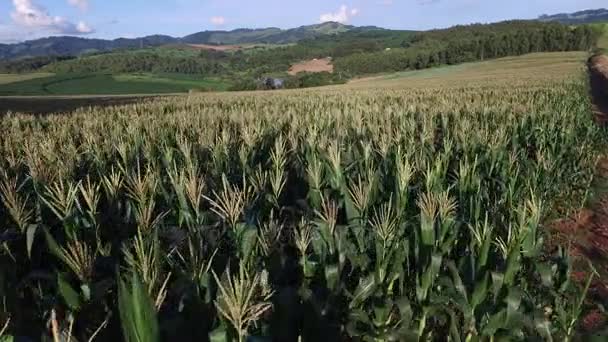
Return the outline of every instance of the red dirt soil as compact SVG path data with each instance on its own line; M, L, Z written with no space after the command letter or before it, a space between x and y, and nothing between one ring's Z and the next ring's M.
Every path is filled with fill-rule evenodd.
M304 72L318 73L319 72L328 72L333 73L334 67L331 63L332 62L331 58L324 58L322 59L315 59L294 64L290 68L288 72L291 75L296 75L297 73Z
M598 274L593 280L588 297L589 304L604 303L608 300L608 194L603 194L601 198L594 203L588 208L582 210L571 217L557 221L550 225L557 234L557 238L563 242L570 242L571 253L574 259L575 272L571 275L575 281L584 284L589 276L589 268L587 262L590 261ZM602 126L608 125L608 56L598 55L589 59L588 65L594 114L596 123ZM601 328L605 328L608 321L608 315L597 310L593 310L582 317L581 325L586 332L594 332ZM597 168L597 176L601 183L608 183L608 157L604 157L599 162Z

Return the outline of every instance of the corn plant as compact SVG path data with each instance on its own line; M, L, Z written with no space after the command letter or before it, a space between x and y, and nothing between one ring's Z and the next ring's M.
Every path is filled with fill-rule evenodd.
M83 109L64 115L35 116L15 113L0 122L0 341L26 337L32 340L223 341L264 339L286 341L393 341L574 340L586 338L579 328L581 316L594 307L588 299L593 278L587 276L581 284L572 280L573 262L566 246L548 249L547 223L580 208L590 197L597 162L606 147L605 131L593 123L585 84L578 79L521 75L522 79L490 80L422 88L311 90L300 93L215 94L160 98L126 106Z

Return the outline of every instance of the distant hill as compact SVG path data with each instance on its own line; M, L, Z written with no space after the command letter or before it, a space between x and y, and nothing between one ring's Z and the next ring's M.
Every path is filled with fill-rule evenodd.
M376 27L363 27L359 28L334 22L321 23L323 24L303 26L296 28L284 30L277 28L247 29L238 29L230 31L205 31L196 33L179 38L162 35L156 35L137 38L121 38L113 40L95 39L89 39L69 36L51 37L28 41L15 44L0 44L0 59L11 59L29 57L56 55L79 55L88 53L110 51L116 49L153 47L176 43L199 44L238 44L257 43L280 44L294 43L303 40L355 30L359 31L380 30Z
M294 43L305 39L309 39L325 35L330 35L349 31L355 29L356 27L333 22L328 22L322 24L303 26L297 28L285 30L277 28L247 29L239 29L231 31L205 31L186 36L181 39L182 42L190 44L238 44L257 43L280 44Z
M52 56L79 55L88 53L109 51L114 49L125 48L132 48L156 46L172 43L179 40L168 36L155 35L134 39L121 38L113 40L94 39L66 36L51 37L32 40L14 44L0 45L0 59L10 59L43 56Z
M587 24L603 22L608 22L608 9L605 9L601 9L587 10L571 13L563 13L552 15L543 15L538 18L538 20L543 21L552 21L559 22L565 24Z

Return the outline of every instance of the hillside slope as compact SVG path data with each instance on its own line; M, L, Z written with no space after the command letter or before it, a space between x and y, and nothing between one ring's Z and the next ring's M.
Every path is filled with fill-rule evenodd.
M230 31L203 31L179 38L163 35L156 35L130 39L126 38L121 38L113 40L95 39L89 39L69 36L51 37L28 41L15 44L0 44L0 59L11 59L29 57L56 55L69 55L74 56L92 52L103 52L117 49L154 47L176 43L201 44L237 44L258 43L281 44L294 43L299 41L353 30L356 27L333 22L329 22L320 24L304 26L285 30L277 28L247 29L238 29ZM376 27L363 27L355 29L360 31L371 30L380 30Z

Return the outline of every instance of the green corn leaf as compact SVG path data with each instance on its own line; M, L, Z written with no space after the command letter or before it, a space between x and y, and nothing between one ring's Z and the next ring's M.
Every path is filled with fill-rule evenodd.
M488 289L488 284L489 278L488 274L486 274L481 281L477 282L473 293L471 297L471 303L470 303L472 310L475 310L475 308L486 300Z
M416 289L417 297L420 302L426 300L429 291L433 285L435 279L439 272L441 266L442 260L442 256L437 254L432 256L430 264L427 267Z
M396 304L399 310L401 325L404 327L409 327L411 324L413 313L410 302L408 298L404 296L401 297L396 300Z
M448 268L450 271L452 277L452 281L456 290L465 300L466 302L467 300L468 302L466 289L459 274L459 272L454 262L455 261L450 260L450 261L446 263Z
M307 198L309 202L311 207L318 210L321 209L322 199L320 190L311 188L308 193Z
M372 274L360 280L358 287L356 289L349 305L349 308L353 309L354 308L359 308L369 297L373 295L377 287L376 280L375 276Z
M461 341L459 328L460 322L456 314L452 309L448 308L446 310L448 313L450 317L449 322L450 320L449 335L452 341L456 342L460 342Z
M493 315L487 320L487 322L483 328L482 333L485 336L490 337L494 336L499 329L503 329L506 321L506 313L504 309Z
M554 282L553 280L553 276L555 272L554 268L550 265L546 263L537 263L536 265L536 269L540 277L543 286L548 287L552 287Z
M423 213L421 216L421 226L420 224L421 232L421 241L423 245L428 246L434 246L435 242L435 221L434 217L429 217Z
M517 313L520 307L523 295L522 291L517 287L513 287L509 289L509 293L505 301L507 305L507 321L510 321L513 316Z
M241 256L246 263L252 255L258 241L257 236L257 229L247 226L246 226L241 233L239 237L239 245Z
M160 342L160 336L156 313L153 302L144 288L136 273L133 273L131 279L125 280L119 280L119 284L118 303L121 323L124 337L126 342Z
M503 287L504 281L504 275L501 273L496 272L492 272L491 274L492 286L492 292L494 295L494 301L496 301Z
M44 231L48 247L50 252L59 259L66 264L70 264L69 263L66 258L61 249L55 240L52 236L48 231L48 230L44 229L43 231Z
M321 238L322 239L313 239L313 247L317 253L321 254L321 250L317 251L317 248L322 247L327 250L322 252L326 253L333 254L334 244L334 239L327 224L322 222L317 222L318 232Z
M391 304L383 303L379 303L373 306L373 321L375 326L380 327L385 325L388 320L389 317L393 308Z
M362 218L362 213L358 211L354 203L349 194L348 188L345 185L342 190L345 210L346 212L347 222L350 224L354 223L358 221Z
M228 333L223 325L220 325L219 327L210 332L209 337L209 341L212 342L224 342L231 341L231 339Z
M15 340L13 336L9 335L3 335L5 336L0 336L0 342L14 342Z
M510 286L514 285L515 278L520 268L521 255L519 247L513 247L510 252L507 259L507 265L506 269L504 273L504 279L505 285Z
M493 239L492 238L492 234L493 230L490 229L485 238L479 252L477 264L477 271L480 272L487 264L487 263L489 256L490 248L492 244Z
M346 327L348 333L350 337L360 336L364 336L370 332L363 327L372 325L372 321L370 319L370 315L364 311L360 309L355 309L350 312L348 321L349 321Z
M338 285L340 276L339 271L339 266L336 264L332 264L330 265L326 265L324 269L325 271L325 278L327 283L327 287L332 290L336 289Z
M80 296L64 278L61 274L57 274L57 282L58 290L61 296L65 302L72 311L79 311L81 303L80 302Z

